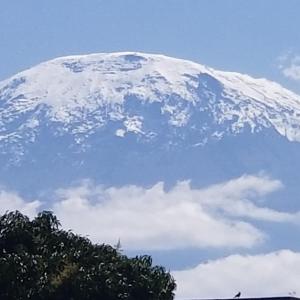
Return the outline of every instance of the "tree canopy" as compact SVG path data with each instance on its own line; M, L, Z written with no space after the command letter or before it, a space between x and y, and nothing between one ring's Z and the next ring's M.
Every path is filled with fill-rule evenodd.
M113 247L105 244L94 244L88 239L75 234L71 231L62 230L59 221L52 212L46 211L39 213L32 221L26 216L17 211L6 213L0 217L0 300L11 299L46 299L67 300L98 299L109 300L113 299L144 300L168 300L174 298L175 282L170 273L160 266L153 266L151 256L138 256L134 258L129 258Z

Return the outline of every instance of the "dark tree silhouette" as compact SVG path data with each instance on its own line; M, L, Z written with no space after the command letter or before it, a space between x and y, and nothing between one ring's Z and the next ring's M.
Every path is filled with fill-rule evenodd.
M140 256L133 258L129 258L113 247L103 244L93 244L86 238L77 235L70 231L65 231L60 228L60 223L52 212L44 211L32 220L17 211L6 213L0 217L0 300L29 299L51 299L64 300L101 299L110 300L114 299L143 300L168 300L174 298L175 282L171 275L161 266L152 266L151 256Z

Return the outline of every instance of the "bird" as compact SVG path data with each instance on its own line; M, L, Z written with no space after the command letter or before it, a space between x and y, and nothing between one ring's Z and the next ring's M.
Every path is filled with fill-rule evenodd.
M238 292L234 297L235 299L240 298L241 294L241 292Z

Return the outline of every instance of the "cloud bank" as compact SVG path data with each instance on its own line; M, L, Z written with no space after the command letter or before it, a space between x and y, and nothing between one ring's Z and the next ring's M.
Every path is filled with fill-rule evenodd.
M173 249L193 247L250 247L263 240L263 234L250 224L240 220L231 220L223 214L213 210L217 206L205 203L209 199L204 199L205 195L201 190L192 190L188 182L181 182L168 192L164 191L163 183L159 183L148 189L132 186L105 189L88 184L75 188L60 191L60 200L52 207L67 228L72 228L77 232L88 234L92 240L114 243L120 238L125 249Z
M54 204L50 208L57 215L65 229L71 229L80 234L87 236L95 242L115 244L120 237L124 250L164 250L190 248L205 248L209 247L222 248L234 248L238 247L251 248L263 242L266 238L265 233L253 224L253 220L261 220L271 222L294 222L298 215L278 211L257 205L257 201L266 195L281 188L281 182L262 176L243 176L221 184L214 185L201 189L192 188L188 181L180 182L169 191L165 191L163 183L159 183L149 188L145 188L134 186L127 186L119 188L112 187L108 188L94 184L89 181L84 181L80 185L58 190ZM0 196L1 211L17 209L31 216L35 214L41 205L40 201L26 202L14 193L2 192Z
M252 256L232 255L231 256L202 264L190 270L173 272L173 275L176 279L178 287L176 294L176 300L183 299L204 298L231 298L240 290L243 297L254 297L287 296L290 294L300 294L300 288L299 282L300 276L300 253L293 252L289 250L282 250L282 251Z

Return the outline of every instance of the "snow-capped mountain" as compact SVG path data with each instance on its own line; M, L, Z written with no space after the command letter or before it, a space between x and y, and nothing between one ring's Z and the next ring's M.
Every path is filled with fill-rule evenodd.
M41 184L45 187L88 177L107 184L136 183L148 183L160 180L171 181L182 179L190 179L203 183L247 172L263 171L278 175L285 172L292 178L300 156L300 96L273 82L236 73L219 71L192 62L159 55L125 52L127 53L96 54L64 57L45 62L18 74L0 83L0 179L4 184L31 187ZM286 169L290 159L294 160L293 167Z

